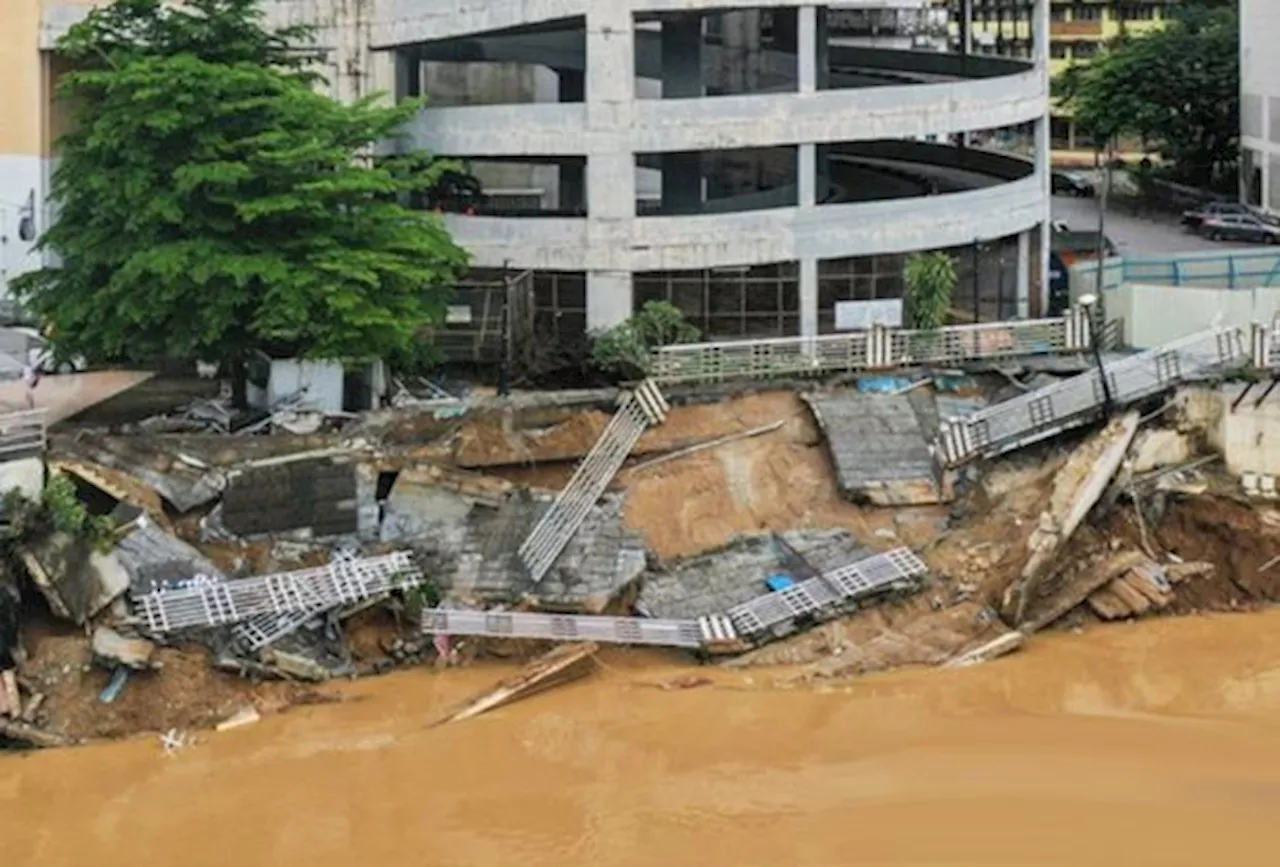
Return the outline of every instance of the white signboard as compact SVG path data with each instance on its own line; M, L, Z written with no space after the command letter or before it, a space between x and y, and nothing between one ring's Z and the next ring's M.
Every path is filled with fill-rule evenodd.
M472 321L472 308L468 305L451 305L447 307L445 319L445 324L470 324Z
M835 328L839 331L870 329L874 325L881 325L889 327L901 327L903 320L903 299L884 299L865 301L841 301L835 303Z

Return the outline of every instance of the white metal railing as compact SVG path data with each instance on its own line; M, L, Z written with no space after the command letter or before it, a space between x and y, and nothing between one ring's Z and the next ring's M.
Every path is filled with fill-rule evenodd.
M633 391L625 395L619 408L604 431L550 507L543 515L518 550L518 555L525 564L534 583L541 581L584 521L591 508L603 493L647 428L662 422L669 407L657 384L646 379Z
M683 344L659 347L652 361L650 376L660 383L720 381L735 378L753 379L802 374L825 374L877 370L926 364L954 365L968 361L1084 351L1090 344L1090 320L1088 311L1076 307L1061 317L949 326L929 331L876 326L868 330L814 337L796 337Z
M675 619L463 610L439 608L424 610L420 626L425 635L470 635L503 638L545 639L712 649L741 642L757 643L778 634L777 630L804 618L827 619L847 610L852 603L926 576L928 566L910 549L900 548L874 555L780 590L768 592L722 613L691 619Z
M937 452L943 465L956 466L977 457L994 455L1047 438L1063 430L1088 422L1104 407L1108 395L1097 368L981 410L960 418L945 419L940 425ZM1244 366L1251 362L1250 347L1241 328L1213 328L1104 365L1111 398L1117 405L1130 404L1169 389L1204 373Z
M42 409L32 409L0 415L0 461L8 460L30 453L43 453L47 446L47 429L46 412Z
M385 555L361 558L339 558L325 566L229 581L198 575L178 586L162 586L133 596L134 609L143 628L156 635L191 628L244 624L237 637L251 643L273 640L290 630L271 636L275 630L298 625L292 614L308 614L307 618L327 609L364 600L394 590L411 588L421 583L424 577L405 550Z

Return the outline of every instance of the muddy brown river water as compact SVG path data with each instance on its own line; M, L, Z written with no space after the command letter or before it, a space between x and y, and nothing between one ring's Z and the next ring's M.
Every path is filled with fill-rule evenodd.
M417 671L344 685L344 704L302 707L232 732L199 734L196 745L166 757L155 737L0 759L0 865L364 867L371 865L677 867L732 865L1275 865L1280 842L1280 612L1148 622L1038 638L1021 655L961 671L907 671L805 689L775 690L770 672L712 672L713 685L669 692L653 685L689 671L658 655L618 652L605 656L606 670L592 678L463 723L426 728L432 713L494 680L503 670Z

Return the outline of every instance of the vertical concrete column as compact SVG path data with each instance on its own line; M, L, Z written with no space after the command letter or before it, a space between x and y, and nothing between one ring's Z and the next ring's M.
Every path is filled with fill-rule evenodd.
M673 13L663 17L661 29L662 94L664 99L677 98L701 98L704 94L702 67L702 15L698 13ZM698 213L703 207L703 181L700 153L666 153L661 156L661 189L663 210L676 213Z
M1031 232L1039 231L1038 228L1019 233L1017 240L1016 277L1016 318L1025 319L1029 317L1030 285L1031 280L1030 259L1030 244Z
M818 336L818 262L816 258L805 257L800 259L799 269L800 332L802 337L810 338Z
M797 8L797 59L798 89L801 96L812 95L826 87L829 81L829 66L827 58L827 42L826 9L812 6L805 6ZM801 207L812 206L826 198L830 188L829 149L824 145L800 144L798 173L799 201Z
M586 46L587 68L585 86L588 149L586 171L588 265L587 284L587 329L593 331L614 326L631 314L633 286L629 255L635 218L635 156L629 141L634 107L635 54L632 12L622 3L599 3L590 5L586 18Z
M558 163L558 186L557 195L558 207L562 210L578 213L586 210L585 187L585 165L575 160ZM561 69L556 71L558 76L558 101L562 103L569 102L583 102L585 98L585 71L573 69Z
M1051 250L1051 132L1049 106L1046 98L1045 112L1035 123L1035 169L1040 180L1044 203L1044 210L1040 230L1039 260L1034 267L1038 267L1040 275L1040 308L1042 316L1049 310L1049 258ZM1049 40L1050 0L1036 0L1031 13L1032 19L1031 25L1033 46L1033 56L1042 84L1043 91L1047 96L1049 92Z
M408 99L414 99L422 96L422 66L420 58L414 53L410 51L394 51L395 77L395 102L398 104Z

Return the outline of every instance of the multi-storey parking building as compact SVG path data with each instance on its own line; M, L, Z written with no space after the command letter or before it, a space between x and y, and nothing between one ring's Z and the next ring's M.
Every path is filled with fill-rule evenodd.
M1036 314L1041 310L1048 201L1048 0L1026 7L1031 36L1026 58L986 56L938 47L877 47L842 32L851 9L893 6L880 0L858 0L827 6L783 1L746 9L720 0L487 0L277 0L266 4L273 20L318 22L334 95L344 99L383 89L398 99L425 96L429 103L407 130L410 143L465 162L486 191L480 212L445 214L457 242L473 253L476 268L531 271L538 313L565 337L618 323L648 299L669 298L711 337L813 335L834 331L838 301L901 298L903 258L913 251L949 249L960 267L956 306L979 318ZM49 93L57 72L53 42L85 9L65 0L9 0L0 11L0 67L17 98L4 104L11 116L0 131L0 213L15 218L28 201L41 217L59 112ZM37 263L26 241L8 234L0 247L0 266L10 274ZM1030 159L983 146L1017 139Z

